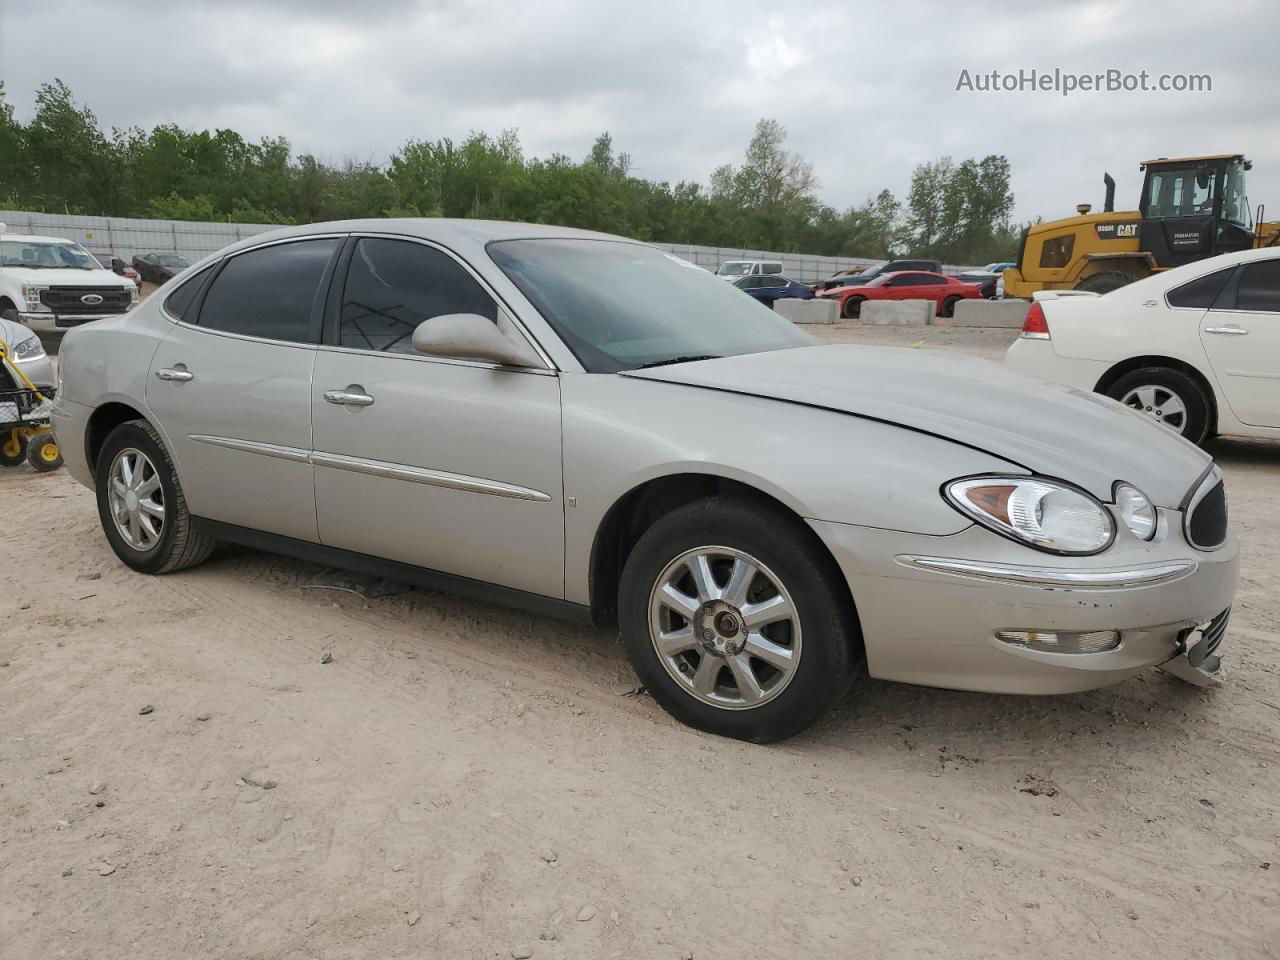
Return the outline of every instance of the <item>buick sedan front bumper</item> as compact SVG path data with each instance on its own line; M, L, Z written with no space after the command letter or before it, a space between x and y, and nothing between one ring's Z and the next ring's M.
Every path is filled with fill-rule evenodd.
M1183 538L1180 512L1162 510L1157 536L1148 544L1130 538L1100 556L1085 558L1042 555L976 527L943 538L815 521L809 522L831 550L849 582L863 632L870 674L884 679L976 691L1028 694L1064 693L1103 687L1192 652L1207 629L1231 607L1238 577L1238 545L1233 535L1214 552L1194 550ZM1100 652L1063 642L1072 637L1089 637L1090 644L1115 634L1116 643ZM1200 677L1216 664L1206 657L1190 668Z

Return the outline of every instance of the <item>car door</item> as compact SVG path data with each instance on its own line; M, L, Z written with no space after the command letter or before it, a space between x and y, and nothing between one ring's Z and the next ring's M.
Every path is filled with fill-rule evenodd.
M1235 415L1244 423L1255 426L1280 427L1280 257L1247 262L1240 266L1212 307L1203 316L1200 326L1200 339L1227 401Z
M410 337L419 323L447 314L478 312L507 332L523 335L472 270L446 250L421 241L380 236L354 238L344 258L349 263L335 286L325 343L318 352L312 398L316 503L321 541L327 545L547 596L563 597L564 544L559 380L554 371L508 368L489 363L424 356L413 351Z
M166 297L163 309L174 323L153 357L145 397L170 445L191 514L204 518L312 542L317 540L313 470L308 458L312 446L311 379L321 329L323 297L342 239L331 236L271 244L233 255L196 275Z
M885 285L884 298L893 300L916 299L920 298L918 287L918 274L908 273L902 273L890 278Z

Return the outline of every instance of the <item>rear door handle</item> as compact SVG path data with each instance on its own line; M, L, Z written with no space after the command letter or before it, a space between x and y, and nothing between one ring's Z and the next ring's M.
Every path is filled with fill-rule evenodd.
M349 390L330 390L323 393L324 400L332 404L354 406L370 406L375 402L373 397L364 393L353 392Z
M1203 328L1203 332L1210 334L1221 335L1233 335L1237 336L1248 335L1249 331L1244 328L1234 324L1226 324L1226 325L1207 327Z
M163 368L155 371L155 375L159 380L174 382L187 382L193 380L195 375L180 364L174 368Z

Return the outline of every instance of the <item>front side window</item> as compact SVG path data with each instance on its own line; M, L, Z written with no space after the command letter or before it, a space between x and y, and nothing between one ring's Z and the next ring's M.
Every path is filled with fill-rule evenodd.
M737 277L750 275L752 270L752 264L749 262L726 262L721 264L716 275L724 277L730 276Z
M309 343L318 343L317 302L321 295L321 282L328 264L340 242L336 237L275 244L233 256L215 278L204 299L197 321L201 327L265 339Z
M610 373L692 357L721 357L811 345L812 338L750 297L742 296L695 265L647 246L628 242L572 239L531 239L493 242L488 245L489 256L533 304L590 373Z
M422 322L445 314L475 313L497 322L497 305L464 268L442 251L410 241L375 238L359 239L353 254L343 291L338 344L349 348L413 354L412 333Z
M1170 306L1182 308L1207 309L1212 306L1236 269L1232 267L1194 279L1168 292L1167 299Z
M1147 216L1156 218L1206 215L1212 212L1218 176L1217 171L1206 167L1192 167L1181 169L1165 170L1151 173L1149 179Z
M1273 259L1250 264L1244 267L1238 287L1236 305L1239 310L1270 312L1280 312L1280 259Z

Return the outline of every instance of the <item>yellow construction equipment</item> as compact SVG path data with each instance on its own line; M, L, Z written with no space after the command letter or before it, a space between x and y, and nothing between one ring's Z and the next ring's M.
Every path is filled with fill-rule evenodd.
M1004 296L1028 298L1038 290L1080 290L1103 293L1159 271L1223 253L1280 244L1280 222L1264 222L1262 204L1253 216L1245 188L1245 176L1252 164L1241 153L1150 160L1139 165L1145 176L1137 211L1114 211L1115 180L1104 173L1106 192L1103 213L1091 214L1091 204L1079 204L1077 216L1033 225L1023 235L1015 267L1004 272Z

